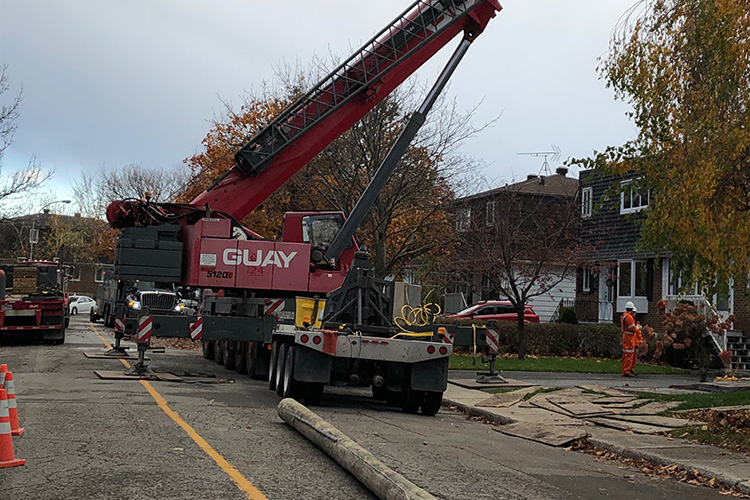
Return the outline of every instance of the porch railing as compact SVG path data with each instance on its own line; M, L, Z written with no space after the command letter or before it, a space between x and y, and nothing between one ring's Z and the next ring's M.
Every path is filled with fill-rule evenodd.
M572 298L563 298L560 301L549 322L559 322L563 309L573 309L579 322L594 323L602 321L612 321L613 304L609 302L590 299Z

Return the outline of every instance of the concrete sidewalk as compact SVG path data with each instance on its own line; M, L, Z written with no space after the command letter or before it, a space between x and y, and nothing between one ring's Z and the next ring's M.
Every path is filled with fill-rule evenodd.
M707 477L715 477L720 484L729 487L736 487L744 493L750 495L750 462L746 455L732 452L707 445L693 444L685 440L673 439L663 435L637 434L595 425L588 421L533 407L517 404L502 408L476 406L492 396L481 390L468 389L449 383L443 399L443 405L456 408L470 415L483 417L494 423L503 425L510 424L536 426L540 428L560 428L565 433L573 429L586 431L588 443L631 459L640 459L666 466L676 465L680 469L688 471L696 471Z

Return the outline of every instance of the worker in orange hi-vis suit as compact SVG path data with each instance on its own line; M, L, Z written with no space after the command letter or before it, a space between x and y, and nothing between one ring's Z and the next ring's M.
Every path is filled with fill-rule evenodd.
M640 330L637 325L635 317L636 310L635 305L631 302L626 302L626 312L621 315L621 327L623 352L621 376L626 377L633 377L637 376L634 371L636 360L636 350L638 345L638 341L642 338Z

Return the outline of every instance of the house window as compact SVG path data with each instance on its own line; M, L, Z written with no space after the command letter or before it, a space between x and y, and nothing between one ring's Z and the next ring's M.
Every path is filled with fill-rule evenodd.
M593 188L587 187L582 189L581 196L581 217L586 218L591 217L592 213L593 205Z
M67 276L70 281L81 281L81 268L77 266L71 266L67 268Z
M459 208L456 214L456 231L461 232L467 231L469 227L471 219L471 209L467 207Z
M582 271L582 282L581 286L583 292L590 292L593 288L593 283L595 278L594 273L591 269L585 269L585 267Z
M648 265L646 261L626 261L619 263L618 273L619 271L618 281L619 285L618 292L618 297L646 297L648 294Z
M486 226L490 227L495 224L495 200L490 200L486 202L486 211L485 218Z
M102 283L104 280L105 268L101 267L97 267L95 273L95 277L94 281L97 283Z
M668 282L668 295L674 296L695 295L701 295L701 284L697 282L691 284L687 282L687 279L684 273L677 271L672 261L670 260Z
M636 185L635 187L632 179L620 182L622 190L621 195L621 202L620 213L625 214L637 212L647 207L648 207L650 199L650 190L641 193Z

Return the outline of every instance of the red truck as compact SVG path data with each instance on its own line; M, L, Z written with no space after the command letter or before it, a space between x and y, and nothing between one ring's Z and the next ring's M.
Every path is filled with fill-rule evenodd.
M23 261L9 268L7 276L3 270L0 276L0 332L33 332L41 334L45 342L57 344L65 343L65 329L69 320L68 307L68 297L64 270L58 261Z

